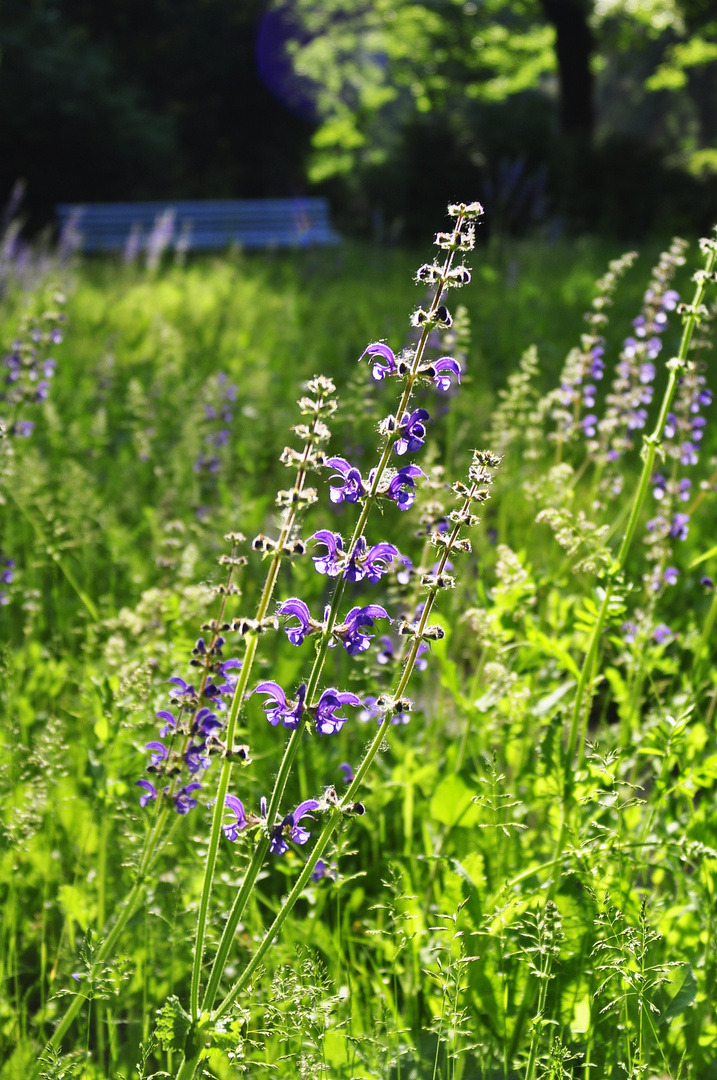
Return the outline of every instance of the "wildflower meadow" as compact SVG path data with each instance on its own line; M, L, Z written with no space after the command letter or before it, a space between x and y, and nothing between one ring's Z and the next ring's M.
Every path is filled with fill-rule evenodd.
M716 235L621 252L608 240L480 240L482 205L456 203L418 253L349 243L326 251L193 258L159 238L116 259L79 261L68 236L56 251L22 248L9 230L0 253L1 400L0 487L1 772L0 1080L141 1080L278 1076L317 1080L706 1080L717 1075L717 775L715 618L717 614L717 434L713 405Z

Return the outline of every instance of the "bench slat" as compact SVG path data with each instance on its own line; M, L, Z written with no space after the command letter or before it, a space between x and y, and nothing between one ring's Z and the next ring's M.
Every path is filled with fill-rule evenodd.
M142 241L146 241L161 214L173 211L173 239L183 238L184 245L192 250L220 249L233 242L249 248L320 245L325 246L338 244L340 237L330 228L328 206L325 199L312 197L303 199L231 200L106 203L81 205L61 204L55 208L60 229L77 216L76 228L83 238L82 248L89 252L123 249L131 232L139 228Z

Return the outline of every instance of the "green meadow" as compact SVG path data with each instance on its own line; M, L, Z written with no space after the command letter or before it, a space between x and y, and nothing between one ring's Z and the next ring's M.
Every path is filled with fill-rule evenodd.
M407 688L414 709L388 728L360 790L361 812L343 813L322 856L323 876L309 879L284 919L284 905L337 798L378 730L364 699L387 693L401 671L399 619L393 624L393 660L378 642L390 623L377 622L367 650L329 649L322 686L340 687L362 699L336 735L300 730L280 817L305 800L317 800L310 840L264 860L236 925L218 988L227 1010L203 1024L191 1013L190 982L206 985L224 927L257 845L275 826L260 817L261 798L270 798L289 733L268 723L260 694L240 700L229 790L255 818L235 841L220 835L203 948L194 961L221 757L219 742L191 812L162 814L162 797L139 807L157 712L171 708L169 678L194 679L200 628L255 617L272 558L251 540L276 536L283 520L275 495L294 481L279 458L296 441L307 380L323 374L337 387L325 455L349 460L366 478L386 440L377 428L399 399L391 379L373 380L362 354L369 343L385 341L395 353L416 343L408 318L427 292L413 277L430 252L347 244L335 250L198 259L150 272L108 260L80 262L28 288L10 287L0 302L2 353L10 352L22 321L41 315L59 289L66 317L47 400L25 410L36 426L27 439L9 434L0 447L0 555L15 562L0 613L0 1080L188 1077L189 1043L199 1031L198 1075L359 1080L709 1079L717 1076L717 846L714 617L716 428L708 404L696 462L660 449L671 440L655 425L686 316L669 308L646 421L616 465L587 447L589 422L556 439L555 401L565 358L586 333L585 312L606 312L604 374L596 391L595 418L607 415L609 390L662 246L646 244L605 308L591 309L597 281L622 251L613 240L501 240L480 246L467 257L473 280L449 299L454 321L436 355L460 355L463 381L445 394L421 384L411 406L431 413L425 443L411 459L425 472L410 510L379 502L366 528L367 543L390 542L428 575L440 552L430 550L430 532L458 503L449 485L467 481L474 449L503 456L489 495L466 532L471 550L450 556L454 586L437 591L430 623L439 628ZM307 553L279 563L268 617L285 598L300 597L319 621L338 579L316 572L314 532L352 533L360 507L329 500L336 470L322 465L309 480L317 495L295 524ZM316 652L311 638L295 647L280 624L225 632L224 660L255 648L250 686L272 680L294 698ZM357 583L343 604L378 604L409 619L422 597L420 574L401 582L396 560L380 584ZM686 358L712 387L717 374L709 346L713 286ZM704 258L693 240L670 285L689 305ZM650 522L672 497L690 527L665 529L657 556ZM281 930L238 993L231 992L277 916ZM641 488L642 436L657 431L655 465ZM241 554L229 591L220 557ZM664 498L655 498L657 471L667 476ZM675 494L683 477L691 479L687 500Z

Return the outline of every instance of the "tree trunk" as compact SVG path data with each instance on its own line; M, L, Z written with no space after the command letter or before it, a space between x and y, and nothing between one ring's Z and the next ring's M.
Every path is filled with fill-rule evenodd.
M556 51L559 71L561 128L565 135L583 135L589 140L592 135L595 119L593 89L593 79L590 64L595 42L588 20L591 7L589 0L541 0L542 7L548 20L556 29Z

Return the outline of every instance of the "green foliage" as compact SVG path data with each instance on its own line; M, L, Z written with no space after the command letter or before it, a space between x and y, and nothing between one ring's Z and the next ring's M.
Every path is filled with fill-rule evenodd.
M210 814L203 806L174 825L151 868L145 904L131 911L111 963L96 958L131 889L150 818L138 808L136 788L171 674L181 673L210 607L222 533L240 528L249 536L272 529L272 492L286 481L278 462L303 381L320 369L337 379L342 407L334 422L333 453L373 450L382 401L375 387L365 407L351 398L364 390L352 366L367 342L385 334L393 349L404 344L402 315L416 300L405 253L349 248L346 253L198 262L155 275L105 264L77 269L52 400L38 410L36 430L3 472L2 551L17 555L19 581L2 619L0 872L1 1080L25 1080L70 1001L81 1006L71 1027L41 1068L49 1078L174 1075L189 1035L211 1077L271 1074L329 1078L460 1078L679 1075L707 1076L717 1050L714 875L717 849L714 655L703 630L712 605L698 580L713 569L711 454L716 450L711 414L693 490L706 485L685 542L673 547L682 577L649 608L675 632L668 642L627 642L622 625L647 604L645 549L638 540L615 587L602 551L614 552L640 465L638 445L624 460L624 493L606 501L580 440L558 442L548 419L537 441L529 417L556 383L604 263L618 252L587 241L578 247L514 244L482 249L466 304L473 323L462 393L434 429L432 457L457 474L492 422L507 454L483 522L474 529L471 567L448 597L427 671L418 674L411 723L391 729L365 796L366 815L346 819L323 858L332 873L308 885L260 972L218 1025L202 1021L193 1029L185 1008ZM261 875L233 940L225 993L305 863L294 849ZM354 722L333 739L305 738L291 797L309 798L341 782L340 763L355 762L369 730ZM235 775L236 791L255 810L276 773L277 735L251 698L238 731L253 763ZM199 478L193 468L218 370L240 386L231 438L216 475ZM600 664L589 685L570 819L560 848L567 735L584 656L605 604ZM206 953L215 947L245 870L250 841L221 842ZM647 275L645 258L617 293L606 333L609 366L638 311ZM261 677L292 686L301 671L296 649L267 635L258 661ZM282 595L301 595L318 612L326 598L323 580L300 558L282 573ZM380 526L419 565L425 538L387 513ZM258 553L238 577L237 613L255 603L262 571ZM11 340L24 299L13 294L1 312L4 340ZM540 512L555 507L570 513L566 548ZM340 669L361 694L382 687L378 664L360 682ZM46 552L50 544L100 615L94 619L59 563ZM314 527L343 527L324 505ZM665 356L677 352L676 322L666 333ZM494 416L497 391L524 358ZM686 295L690 267L675 280ZM43 531L40 540L17 500Z

